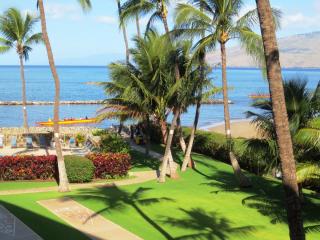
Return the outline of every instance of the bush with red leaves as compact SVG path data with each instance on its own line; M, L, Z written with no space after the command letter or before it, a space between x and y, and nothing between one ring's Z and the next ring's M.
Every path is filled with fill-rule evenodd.
M53 179L56 175L57 157L52 155L53 156L8 156L0 157L0 180L6 181L7 180L29 180L40 179L42 180Z
M86 157L92 161L95 167L95 178L109 178L122 177L127 175L129 170L131 166L131 157L129 154L123 153L94 153L86 156Z

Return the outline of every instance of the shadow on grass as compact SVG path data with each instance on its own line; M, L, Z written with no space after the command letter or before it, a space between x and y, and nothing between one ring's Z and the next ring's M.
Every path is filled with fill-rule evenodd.
M163 222L172 226L177 227L183 229L187 229L196 231L196 233L187 234L174 238L175 239L216 239L225 240L230 238L230 235L247 236L260 227L258 226L250 226L236 227L232 227L232 222L228 219L224 217L219 217L219 214L216 212L207 212L200 208L195 208L190 210L186 210L181 208L180 210L187 216L181 219L173 218L164 218Z
M149 168L155 170L159 169L160 163L159 159L153 158L149 156L147 156L143 153L142 153L135 151L131 151L130 154L132 158L131 162L132 164L132 168L137 170L142 169Z
M88 199L98 201L100 201L107 206L94 214L100 214L104 212L118 211L122 211L129 207L132 207L147 223L161 234L164 238L169 240L174 239L171 235L167 232L151 218L140 208L140 205L145 205L145 206L158 203L165 201L174 201L170 198L163 197L161 198L145 198L144 196L146 192L152 190L151 188L145 188L139 187L135 192L131 193L121 189L115 186L111 188L101 188L93 190L81 190L79 194L75 196L70 196L74 199L84 200Z
M31 229L44 239L46 240L67 239L88 240L92 238L99 240L99 238L92 236L86 236L74 228L70 226L63 224L36 213L25 208L22 208L13 204L4 201L0 201L0 205L4 206L8 210L14 215L18 218ZM7 222L5 216L1 216L0 220L0 224L4 228L8 228L10 223ZM13 239L25 239L21 236L18 235L21 234L16 226L15 231L14 229L17 238Z
M283 223L287 224L287 217L285 199L284 191L281 182L270 180L257 176L251 175L251 180L253 184L253 188L239 188L232 172L216 171L206 178L211 181L202 184L210 186L214 189L211 193L218 194L222 192L236 192L249 194L249 196L242 199L242 205L246 207L256 209L260 214L269 218L271 224ZM305 198L302 207L302 212L306 231L312 232L312 229L318 229L320 222L320 200L316 195L309 193L304 193ZM315 226L313 227L308 228L308 226Z

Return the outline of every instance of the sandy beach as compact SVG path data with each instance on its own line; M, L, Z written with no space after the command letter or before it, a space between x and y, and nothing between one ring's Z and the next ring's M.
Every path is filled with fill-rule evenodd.
M261 138L261 136L258 132L255 126L256 125L251 124L250 121L251 120L237 120L231 122L231 132L232 136L238 138L238 137L247 138ZM221 123L211 127L207 127L207 128L203 130L215 132L223 134L225 133L225 128L224 123Z

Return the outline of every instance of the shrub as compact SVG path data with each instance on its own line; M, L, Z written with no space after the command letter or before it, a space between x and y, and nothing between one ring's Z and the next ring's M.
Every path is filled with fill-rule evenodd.
M129 154L121 153L104 153L106 154L98 153L100 154L93 153L86 156L93 162L93 163L95 167L95 177L98 178L109 178L122 177L127 175L129 170L131 166L131 158Z
M69 182L72 183L79 183L90 182L92 181L94 176L95 168L91 160L88 159L84 157L78 156L65 156L65 162L66 170Z
M56 175L57 160L56 156L6 156L4 157L0 157L0 180L26 180L43 179L41 180L53 179Z
M76 141L78 145L83 145L85 141L85 136L82 134L77 134L76 137Z
M128 143L117 134L115 133L106 133L102 135L101 136L100 151L104 153L129 153L130 151L130 147Z

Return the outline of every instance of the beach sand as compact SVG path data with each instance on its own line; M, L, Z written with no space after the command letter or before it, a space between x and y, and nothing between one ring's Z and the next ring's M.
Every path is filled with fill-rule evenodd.
M247 138L261 138L261 136L258 132L255 126L256 125L251 124L250 121L246 121L240 120L242 121L235 121L231 123L231 132L232 136L238 138L238 137ZM208 128L207 131L210 131L218 133L225 134L225 129L224 122L223 124Z

